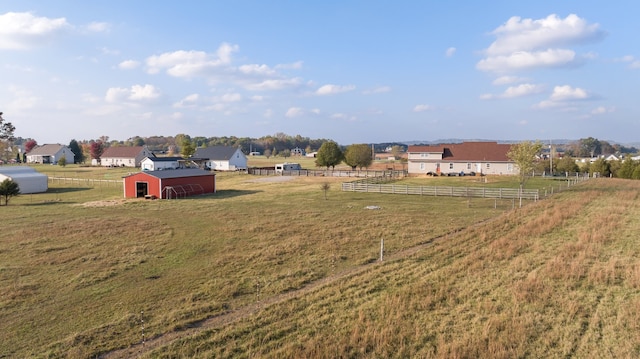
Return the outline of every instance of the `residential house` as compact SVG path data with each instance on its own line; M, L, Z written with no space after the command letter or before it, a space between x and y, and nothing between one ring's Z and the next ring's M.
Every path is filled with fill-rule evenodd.
M306 155L306 151L304 149L297 147L296 147L291 150L291 156L304 156Z
M438 174L456 174L463 173L468 174L472 173L490 175L511 175L519 173L516 164L508 158L507 154L511 148L511 144L499 144L495 142L465 142L453 144L425 145L414 145L408 147L408 173L414 175L431 173Z
M150 157L145 157L141 162L141 169L144 171L153 171L169 169L174 169L185 168L185 160L181 157L157 157L154 156Z
M213 147L198 148L190 159L197 163L203 168L218 171L226 171L247 170L247 158L240 148L236 148L228 146L211 146Z
M74 164L75 156L69 147L59 144L46 144L33 148L27 155L27 163L54 164L58 164L59 159L64 158L66 164Z
M92 162L93 165L99 165L107 167L140 167L142 160L146 157L152 157L153 155L151 151L145 146L117 146L115 147L109 147L104 150L99 162Z

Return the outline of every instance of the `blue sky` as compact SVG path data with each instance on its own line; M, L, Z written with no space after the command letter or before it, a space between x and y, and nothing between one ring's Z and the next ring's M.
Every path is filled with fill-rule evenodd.
M640 11L637 1L415 1L119 1L55 1L5 0L0 3L0 112L17 127L15 135L47 143L62 143L105 136L121 141L134 136L173 135L260 137L280 132L314 138L330 138L341 144L448 139L533 140L595 138L624 143L640 142L640 40L640 23L633 15Z

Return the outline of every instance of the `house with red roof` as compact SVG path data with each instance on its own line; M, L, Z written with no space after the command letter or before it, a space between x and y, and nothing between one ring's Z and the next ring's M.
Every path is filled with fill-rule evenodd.
M413 145L408 147L408 173L413 175L426 174L463 174L505 175L514 175L518 173L517 165L506 156L511 148L512 144L500 144L496 142L463 142L452 144L424 145Z

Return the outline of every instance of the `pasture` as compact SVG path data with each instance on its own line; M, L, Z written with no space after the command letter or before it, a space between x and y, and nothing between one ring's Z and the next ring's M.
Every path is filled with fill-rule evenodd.
M550 198L513 211L510 200L495 207L494 200L349 193L339 191L341 178L291 178L283 182L239 173L219 173L217 194L180 200L123 200L121 186L80 187L53 183L48 193L15 197L2 211L2 235L0 246L0 323L0 354L10 357L229 357L314 357L359 356L490 357L537 356L542 353L561 356L612 350L620 356L632 356L640 351L637 331L640 276L634 232L639 229L637 198L640 185L630 181L593 180ZM50 167L79 176L122 176L116 170ZM380 240L384 239L385 261L379 262ZM326 200L320 186L326 182L331 186Z

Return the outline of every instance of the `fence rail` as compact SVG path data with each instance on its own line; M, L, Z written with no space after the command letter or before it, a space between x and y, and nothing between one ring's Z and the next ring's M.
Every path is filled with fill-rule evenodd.
M371 177L376 178L382 177L399 178L406 176L406 171L394 170L386 170L382 171L368 170L308 170L304 169L298 170L285 170L276 172L274 168L248 168L247 173L253 175L276 176L296 176L319 177L346 177L367 178Z
M75 185L88 187L105 186L112 186L116 187L123 184L122 180L95 179L87 178L81 178L59 177L53 177L49 176L48 179L50 183Z
M466 197L494 198L503 199L513 199L538 200L540 196L539 190L523 190L508 188L461 187L437 186L413 186L403 185L385 184L357 183L354 182L350 183L342 183L342 191L374 193L401 194L431 196Z

